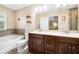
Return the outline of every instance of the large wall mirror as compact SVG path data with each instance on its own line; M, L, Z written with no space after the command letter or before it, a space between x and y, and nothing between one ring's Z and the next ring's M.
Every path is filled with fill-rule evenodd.
M58 31L78 31L79 28L78 28L79 26L78 26L78 23L79 21L78 21L78 5L77 4L68 4L64 6L63 5L60 5L60 7L56 7L57 5L53 5L53 4L52 5L48 5L47 9L48 8L48 10L44 12L38 13L38 15L37 15L37 21L36 20L37 23L36 26L37 26L37 28L40 28L41 30L58 30ZM53 8L53 7L56 7L56 8ZM49 7L51 7L50 9ZM52 7L52 6L54 6ZM40 20L38 21L38 20Z

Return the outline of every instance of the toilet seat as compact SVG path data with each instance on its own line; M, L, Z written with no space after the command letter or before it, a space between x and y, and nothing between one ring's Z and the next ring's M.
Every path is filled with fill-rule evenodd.
M22 53L24 51L28 48L27 41L29 40L23 39L21 40L16 43L17 47L17 49L18 53Z

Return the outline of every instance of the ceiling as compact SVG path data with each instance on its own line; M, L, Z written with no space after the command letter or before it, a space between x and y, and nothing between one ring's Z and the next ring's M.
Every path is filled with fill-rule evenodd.
M2 6L6 6L5 7L15 11L19 10L25 7L28 7L33 4L2 4ZM76 4L69 4L71 5L66 5L64 8L61 4L60 7L61 8L66 9L71 8L77 6ZM54 10L58 9L56 8L56 4L50 4L48 8L47 6L47 9L52 9L50 10L54 9L52 10L56 9ZM59 7L58 6L58 8L59 8Z
M31 5L32 4L3 4L1 5L12 10L16 11L25 7L27 7Z

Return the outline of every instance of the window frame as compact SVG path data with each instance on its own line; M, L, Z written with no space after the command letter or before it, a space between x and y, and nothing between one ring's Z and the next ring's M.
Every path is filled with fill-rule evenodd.
M0 32L2 30L6 30L7 28L7 21L6 14L2 13L0 13L0 16L4 16L4 29L0 29Z

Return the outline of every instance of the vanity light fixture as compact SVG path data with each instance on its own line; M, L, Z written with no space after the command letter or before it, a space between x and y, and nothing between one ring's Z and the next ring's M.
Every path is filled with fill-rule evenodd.
M56 7L59 8L60 6L60 4L57 4Z
M47 11L47 5L44 5L42 6L37 7L33 10L37 13L42 12L44 11Z
M35 8L34 10L37 14L39 12L38 8Z
M42 6L40 6L36 8L33 10L37 13L44 11L43 10Z
M43 7L44 11L47 11L47 5L43 5Z
M43 10L42 6L41 6L38 8L41 13Z

